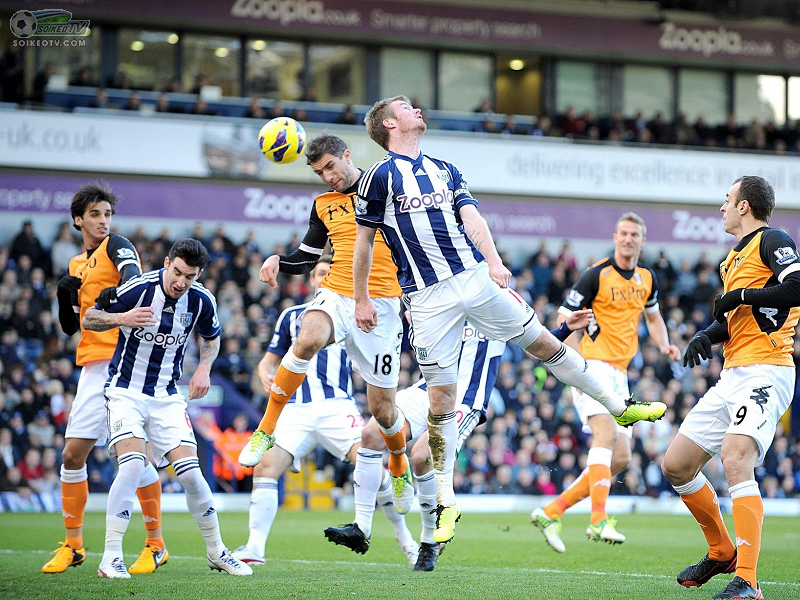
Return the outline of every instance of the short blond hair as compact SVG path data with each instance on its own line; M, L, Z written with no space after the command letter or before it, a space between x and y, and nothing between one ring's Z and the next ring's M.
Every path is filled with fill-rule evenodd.
M642 230L643 237L646 237L647 233L647 227L643 218L633 212L628 212L620 216L615 225L615 232L616 232L618 224L624 221L632 222L641 226Z
M389 131L384 127L383 122L386 118L390 118L394 117L394 112L389 106L394 102L399 100L410 104L410 100L406 96L401 95L383 99L375 103L372 107L366 114L364 120L370 138L386 150L388 150Z

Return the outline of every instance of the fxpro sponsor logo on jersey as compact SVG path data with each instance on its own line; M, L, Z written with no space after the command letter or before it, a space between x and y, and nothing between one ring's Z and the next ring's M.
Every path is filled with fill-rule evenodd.
M775 49L771 41L745 40L738 31L730 31L723 26L712 29L693 28L688 29L667 21L663 26L663 31L658 43L659 47L664 50L699 53L707 57L718 54L770 57L775 55Z
M432 208L438 209L445 204L452 204L454 199L453 191L448 190L444 193L436 192L429 194L423 194L421 197L405 195L400 195L396 198L400 205L399 211L404 213Z
M134 337L146 343L151 343L154 345L166 348L173 346L179 346L184 345L188 337L188 334L173 335L160 332L154 334L141 328L136 328L133 333Z
M286 26L293 23L304 24L347 26L357 26L361 24L361 15L356 9L340 10L326 9L323 0L236 0L231 9L230 14L235 17L267 20Z

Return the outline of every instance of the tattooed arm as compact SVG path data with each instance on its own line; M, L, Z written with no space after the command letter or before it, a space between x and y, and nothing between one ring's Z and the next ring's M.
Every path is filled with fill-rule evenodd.
M217 356L220 350L220 337L210 339L201 338L199 350L199 363L196 370L189 383L189 399L201 398L205 396L210 388L210 375L211 367Z
M480 214L475 206L470 203L461 207L459 214L463 224L465 233L475 247L485 257L489 270L489 275L500 287L504 288L508 287L511 275L510 271L504 266L495 246L494 242L485 219Z
M150 307L139 307L123 313L110 313L91 307L86 312L82 321L83 329L91 331L104 331L122 326L134 328L155 326L156 322L153 309Z

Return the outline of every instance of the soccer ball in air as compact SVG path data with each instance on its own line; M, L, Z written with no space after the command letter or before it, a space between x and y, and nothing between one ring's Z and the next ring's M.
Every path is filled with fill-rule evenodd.
M27 38L31 36L35 33L38 24L36 16L28 11L21 10L16 12L12 17L10 22L12 31L18 38Z
M305 131L302 125L290 117L278 117L266 123L259 132L259 148L266 158L273 162L281 164L290 163L298 159L303 153L305 149Z

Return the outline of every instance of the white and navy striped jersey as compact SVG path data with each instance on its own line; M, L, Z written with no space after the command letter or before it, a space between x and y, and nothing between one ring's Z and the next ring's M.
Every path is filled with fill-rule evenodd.
M321 350L311 359L307 373L302 384L288 402L303 403L322 401L332 399L353 399L352 394L351 362L346 353L344 343L332 343ZM300 328L298 318L308 304L302 304L283 311L278 320L273 338L267 351L282 357L287 353L299 334Z
M472 267L484 259L465 234L458 210L468 204L477 206L459 169L452 164L420 154L416 160L390 151L385 158L377 163L360 179L356 207L356 223L380 229L392 253L392 257L398 268L398 279L403 292L412 292L441 281Z
M480 422L486 422L486 412L490 396L496 381L501 359L507 343L488 339L467 321L462 334L462 343L458 363L458 374L456 400L456 406L463 404L481 412ZM422 378L412 386L427 390L427 382Z
M109 378L105 387L123 388L157 398L179 393L177 382L181 379L186 341L195 329L204 339L214 339L220 336L221 328L217 317L216 302L212 294L199 282L194 282L186 293L176 301L165 293L162 283L163 269L148 272L133 278L117 288L117 301L105 312L122 313L140 307L152 307L157 324L151 327L143 328L120 327L117 346L109 367Z

